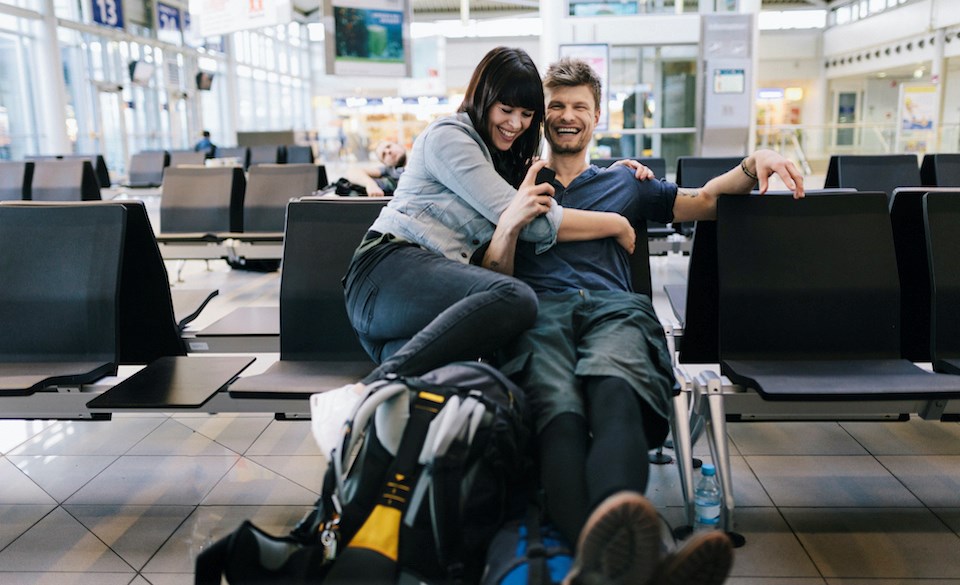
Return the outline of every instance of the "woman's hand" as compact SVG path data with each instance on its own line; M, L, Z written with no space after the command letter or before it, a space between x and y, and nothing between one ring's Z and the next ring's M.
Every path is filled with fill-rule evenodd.
M546 166L546 161L541 160L533 163L528 171L515 196L507 208L500 216L498 226L508 229L512 228L518 230L540 216L546 214L555 203L553 199L554 189L549 183L535 184L536 176L539 171Z
M642 181L656 178L652 170L635 160L631 159L622 159L615 162L612 166L625 166L630 169L634 170L634 174L637 179Z

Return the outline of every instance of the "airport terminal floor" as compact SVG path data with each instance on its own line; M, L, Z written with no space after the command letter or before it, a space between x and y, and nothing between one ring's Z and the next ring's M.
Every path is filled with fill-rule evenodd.
M193 561L198 550L248 519L276 534L285 533L317 499L325 462L312 438L309 421L279 421L269 414L118 414L110 422L0 421L0 581L5 583L185 585L193 582ZM960 498L960 424L913 419L907 422L742 422L727 424L737 506L735 529L746 537L746 546L737 549L730 581L734 585L896 584L943 585L960 581ZM176 288L219 288L220 292L192 326L200 329L238 306L278 306L279 274L232 271L223 261L189 261ZM653 467L648 495L669 521L680 524L684 511L676 463ZM687 257L677 254L650 257L655 306L662 317L670 314L662 285L686 282ZM262 354L244 376L262 372L278 355ZM694 455L709 460L705 439L695 445ZM148 207L156 218L158 198L147 197Z

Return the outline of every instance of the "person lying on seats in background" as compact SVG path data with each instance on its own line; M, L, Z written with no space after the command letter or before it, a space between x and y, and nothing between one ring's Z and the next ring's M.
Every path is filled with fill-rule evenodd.
M374 196L393 195L400 177L406 166L406 149L400 144L396 142L382 141L375 148L376 155L383 165L377 169L370 169L366 171L370 181L366 186L368 196Z
M374 151L382 166L374 168L355 169L349 170L347 179L354 185L353 189L358 192L370 196L393 196L401 175L406 168L407 152L403 145L392 141L381 141L376 146Z
M722 531L699 534L677 552L662 556L658 515L644 496L649 474L648 451L662 443L667 434L675 380L664 334L649 297L632 292L628 253L611 239L559 244L538 254L532 245L517 241L517 232L550 204L548 194L520 192L502 217L482 265L520 278L538 292L539 312L533 327L522 334L504 353L503 370L510 374L509 358L528 364L515 378L527 392L536 427L541 477L548 516L570 542L577 543L577 560L565 583L608 583L636 585L670 583L722 584L732 563L732 544ZM649 219L663 223L714 219L720 193L748 193L757 181L765 193L771 175L777 174L798 199L804 196L803 178L792 162L769 150L756 151L736 167L698 189L686 189L664 180L654 180L651 172L640 164L601 169L586 162L586 151L599 118L600 80L587 63L566 58L549 67L544 81L547 104L544 132L551 151L546 165L554 170L553 199L565 208L621 213L636 225Z

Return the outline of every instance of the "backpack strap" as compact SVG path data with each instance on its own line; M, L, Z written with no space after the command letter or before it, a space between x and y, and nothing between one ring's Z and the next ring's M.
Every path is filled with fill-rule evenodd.
M527 539L528 579L528 585L542 585L550 582L547 568L548 552L543 545L540 522L540 508L532 502L528 507L526 515Z
M410 415L400 441L396 455L384 475L381 495L366 519L337 557L324 581L334 585L363 582L376 583L394 582L398 574L400 528L403 512L408 506L413 485L418 475L418 457L431 422L446 400L445 395L424 391L418 391L411 399Z
M440 410L447 397L442 395L420 390L413 399L410 416L400 442L397 454L387 471L384 478L382 494L370 516L350 542L347 547L371 549L396 562L399 554L399 530L401 518L409 503L413 486L417 479L420 453L431 422ZM385 531L392 531L397 537L387 536Z
M464 568L460 534L462 521L461 514L461 491L466 463L473 439L481 420L486 414L486 407L479 392L472 392L461 402L457 411L450 416L452 420L442 432L438 432L433 447L433 457L427 468L431 475L429 485L431 519L439 561L447 568L448 578L453 582L458 582L462 577Z

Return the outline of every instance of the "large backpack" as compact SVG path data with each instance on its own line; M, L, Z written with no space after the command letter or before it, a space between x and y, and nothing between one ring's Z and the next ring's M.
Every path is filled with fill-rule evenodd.
M523 421L523 396L519 389L495 368L479 362L456 362L418 377L391 377L372 383L344 426L340 442L333 450L318 504L286 538L270 537L248 522L199 556L196 583L211 583L223 573L231 584L319 582L333 585L341 583L477 583L481 577L488 544L507 516L515 485L521 483L527 431Z
M573 565L573 547L568 544L558 530L545 522L539 505L531 503L524 518L512 521L503 526L495 536L488 550L487 563L480 585L550 585L561 583Z

